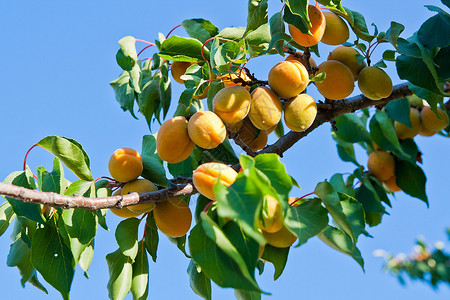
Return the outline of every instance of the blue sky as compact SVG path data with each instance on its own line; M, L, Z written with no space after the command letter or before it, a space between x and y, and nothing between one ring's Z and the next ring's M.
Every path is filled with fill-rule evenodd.
M121 72L115 61L119 38L128 35L153 42L159 32L166 34L185 19L202 17L211 21L220 29L230 26L245 26L247 1L240 0L220 1L208 0L174 1L0 1L0 26L3 45L0 49L0 104L0 120L2 136L0 140L0 177L2 181L11 171L21 170L24 156L29 147L47 135L67 136L81 142L90 157L94 177L108 175L107 164L109 157L114 150L121 147L141 148L142 136L150 133L143 116L136 120L121 110L109 85ZM427 189L430 205L428 210L424 203L401 192L392 199L393 207L380 226L367 229L375 238L361 238L359 245L366 263L366 274L351 259L329 248L315 238L300 248L292 249L285 272L277 281L273 282L273 268L267 264L265 273L258 280L262 288L273 295L263 299L393 299L449 299L450 289L443 286L437 292L418 282L408 283L407 287L400 286L395 278L382 272L382 259L373 257L372 252L381 248L394 253L410 251L417 236L423 234L430 243L445 239L444 229L449 225L450 200L447 192L450 145L449 140L439 137L416 139L424 159L423 168L428 176ZM329 124L325 124L290 149L281 160L286 164L288 172L301 184L302 190L294 190L291 196L300 196L313 191L316 183L330 177L337 172L344 173L353 171L353 166L338 159L335 145L331 138ZM200 299L190 289L186 269L189 262L172 244L162 236L157 263L150 263L150 299ZM392 20L404 24L406 29L402 36L409 37L431 14L423 4L443 5L438 0L378 1L344 0L343 5L365 14L367 24L376 23L380 30L386 30ZM78 268L71 291L72 299L106 299L108 275L105 255L118 247L114 239L114 229L120 219L108 214L109 233L100 228L96 239L94 259L90 271L91 280L85 279ZM60 294L47 285L50 295L45 295L30 285L22 290L17 269L5 266L10 243L8 230L0 239L0 287L3 299L58 299ZM251 60L248 66L261 80L267 78L269 67L282 59L278 56ZM28 162L33 171L40 165L51 168L52 156L44 150L37 148L30 153ZM234 292L214 286L212 299L232 299ZM400 83L392 62L387 69L395 84ZM280 1L270 1L270 15L281 8ZM173 102L181 94L181 86L173 82ZM321 47L322 58L317 58L316 63L324 60L331 48ZM187 35L181 27L172 34ZM366 156L361 150L358 154L360 161L364 161ZM70 181L76 179L67 169L66 175ZM381 56L383 50L379 49L374 55ZM146 50L145 54L152 55L154 50ZM311 95L321 99L313 90Z

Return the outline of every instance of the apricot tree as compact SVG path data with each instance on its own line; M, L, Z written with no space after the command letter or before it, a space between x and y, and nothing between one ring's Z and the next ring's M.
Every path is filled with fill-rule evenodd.
M449 116L450 102L443 101L449 94L449 14L437 6L426 6L437 14L429 19L409 38L401 37L404 25L394 22L383 31L369 29L362 14L342 5L340 0L302 1L285 1L272 16L268 17L268 0L248 1L247 26L218 29L209 19L186 19L181 24L187 35L162 34L153 42L126 36L120 40L116 60L123 73L111 84L120 107L135 117L134 105L146 120L151 131L155 123L161 124L156 134L144 136L141 151L125 148L117 150L109 161L111 177L93 178L88 155L78 141L60 136L47 136L35 144L55 155L52 172L39 167L35 173L24 163L24 170L11 173L0 185L0 193L6 200L0 207L0 234L11 224L14 228L8 265L19 268L23 284L27 282L43 290L39 277L59 291L64 299L68 299L76 264L86 272L92 260L97 226L105 228L108 209L123 219L114 231L118 247L106 256L110 277L107 288L111 299L123 299L130 291L134 299L146 299L148 295L148 254L155 262L160 233L169 236L190 261L188 272L192 290L205 299L211 299L211 281L224 288L233 288L237 299L259 299L265 291L257 282L255 272L263 273L266 262L275 265L275 280L282 274L292 245L300 246L316 236L327 245L351 257L364 269L364 260L357 246L358 236L369 235L367 228L381 224L393 193L400 190L427 203L426 176L421 167L421 153L413 137L418 134L450 137ZM317 184L313 193L293 198L292 192L299 184L289 175L281 158L292 146L324 123L330 123L340 159L356 166L351 174L334 173ZM268 55L276 55L282 61L268 68L268 79L252 72L246 64ZM398 76L406 82L394 86L384 69L387 63L395 63ZM319 65L321 43L338 46ZM172 80L184 85L183 92L175 98L171 93ZM80 179L71 183L64 178L63 165ZM367 161L360 163L355 154L355 145L367 153ZM314 99L308 91L318 89L323 98ZM381 55L375 51L380 44L390 45ZM266 145L270 134L277 136L274 144ZM154 55L145 59L141 55L154 48ZM355 80L362 95L349 97L356 90ZM137 236L140 224L145 228L142 238ZM194 208L195 225L191 225L192 214L189 206Z

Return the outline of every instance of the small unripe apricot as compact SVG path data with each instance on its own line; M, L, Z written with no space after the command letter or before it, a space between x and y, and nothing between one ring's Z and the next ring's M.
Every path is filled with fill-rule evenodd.
M157 203L153 210L154 219L157 226L160 231L169 236L174 237L180 237L185 235L189 231L191 224L192 218L192 214L190 209L188 205L182 199L178 198L172 198L165 201Z
M116 180L120 182L128 182L133 180L139 177L143 170L143 166L142 159L140 155L136 150L129 148L122 148L115 150L111 157L108 164L109 171L112 177Z
M188 136L188 122L184 116L177 116L163 123L158 131L156 143L157 153L161 159L170 163L177 163L187 159L192 152L195 145Z
M193 63L189 62L177 61L173 61L171 65L171 73L174 80L179 83L183 83L184 82L180 77L185 74L186 71L189 66Z
M263 235L269 245L279 248L281 248L290 247L297 239L297 237L287 229L287 227L283 225L280 230L277 231L272 233L267 232L263 231Z
M305 89L309 82L309 76L307 71L303 64L295 60L289 60L280 62L273 66L269 73L268 78L268 82L270 87L276 94L282 98L290 98L295 96L302 92Z
M282 208L278 201L273 196L268 195L264 198L263 205L263 219L260 223L260 229L268 233L273 233L280 230L283 226L283 219L282 212L283 214Z
M197 145L202 148L207 149L212 149L216 147L225 140L226 134L226 129L224 124L220 118L214 113L209 111L199 111L193 115L190 119L188 123L188 133L191 140Z
M394 176L395 166L395 162L393 156L389 153L385 151L381 150L373 152L369 155L368 162L368 166L369 172L373 174L377 179L381 181L385 181Z
M449 118L446 112L445 111L438 107L437 109L438 113L441 118L441 120L437 117L435 113L432 111L430 106L424 106L421 112L421 116L423 127L429 130L435 131L439 131L447 127L449 123Z
M266 130L275 125L280 121L282 114L282 106L281 102L279 98L272 90L267 87L261 86L254 89L251 95L251 104L249 113L249 117L254 126L261 130Z
M245 118L241 127L237 133L241 141L248 146L254 151L262 150L266 145L268 140L268 131L264 130L260 130L254 126L249 118Z
M250 110L250 106L251 96L247 89L239 85L231 85L220 90L215 96L212 102L213 110L227 125L232 125L237 123L245 118Z
M344 43L348 40L349 36L349 30L347 25L343 19L339 16L333 12L329 11L325 11L323 14L326 20L326 26L325 31L321 40L324 43L330 45L339 45Z
M137 179L127 183L122 187L121 195L126 195L133 192L142 193L152 192L157 190L157 187L150 181L146 179ZM131 211L137 213L145 213L150 211L154 208L155 204L153 203L144 203L142 204L138 204L126 207Z
M319 65L319 69L317 73L325 72L327 77L321 82L314 82L318 90L323 96L331 100L340 100L345 98L353 92L354 88L354 82L353 75L351 71L347 66L342 63L338 61L333 60L329 60L324 62Z
M216 200L213 188L215 184L219 181L219 177L221 183L228 187L234 183L238 174L234 169L222 163L210 162L212 163L205 163L201 165L195 170L193 172L193 177L192 177L195 188L199 191L199 193L212 200Z
M391 177L388 180L384 181L385 186L392 192L396 192L401 191L401 190L400 186L399 188L396 182L396 177L395 175Z
M287 61L291 60L295 60L300 62L302 64L307 68L306 61L306 59L294 56L293 54L289 54L291 55L287 56L285 60ZM310 56L309 61L310 67L314 68L318 66L317 65L313 58L311 57ZM300 52L299 54L301 54Z
M421 117L420 116L420 112L416 109L411 107L410 110L410 122L412 126L412 128L411 128L404 124L397 121L394 122L394 127L398 137L400 139L414 138L420 131L422 127Z
M287 127L294 131L304 131L309 128L314 121L317 114L317 107L315 102L313 98L306 94L301 94L296 97L291 99L286 103L285 108L284 119Z
M303 33L297 28L292 25L289 25L289 31L292 38L295 42L302 46L307 47L313 46L319 43L322 38L325 31L326 25L326 21L324 16L322 12L318 8L313 5L308 5L308 14L311 24L308 28L312 35L306 34L308 33Z
M361 63L358 63L357 53L358 54L357 50L351 47L344 46L340 46L331 51L328 57L328 60L336 60L346 65L351 71L353 75L355 82L358 78L358 73L367 65L363 60Z
M392 81L388 74L383 70L377 67L373 66L369 66L362 69L358 76L358 85L362 93L368 98L372 100L377 100L382 99L388 97L392 93L393 87Z

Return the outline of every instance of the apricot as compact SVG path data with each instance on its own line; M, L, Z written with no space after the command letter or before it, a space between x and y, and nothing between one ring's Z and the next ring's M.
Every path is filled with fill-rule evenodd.
M126 195L131 192L144 193L156 191L157 187L150 181L146 179L137 179L127 183L122 187L121 195ZM145 213L150 211L154 208L155 204L153 203L144 203L142 204L138 204L126 207L131 211L137 213Z
M254 126L249 118L245 118L241 127L239 131L237 132L239 137L243 143L250 147L253 151L257 151L262 149L266 146L268 139L268 131L264 130L260 130Z
M449 118L446 112L440 108L438 107L437 109L438 113L441 118L439 120L435 113L431 110L430 106L425 106L422 110L420 116L421 114L421 118L424 129L425 128L432 131L439 131L447 127L449 123Z
M161 126L157 134L156 147L158 155L161 159L170 163L178 163L188 158L192 152L195 145L188 136L188 122L184 116L178 116L164 122Z
M396 132L399 139L402 139L413 138L418 134L422 127L422 124L420 116L420 112L415 108L410 107L410 120L412 127L413 128L411 128L404 124L396 121L394 123L394 127Z
M326 20L326 26L325 31L321 40L324 43L330 45L339 45L344 43L348 40L349 36L349 30L347 25L345 21L339 16L333 12L329 11L325 11L323 14Z
M309 26L309 30L312 35L306 33L302 33L299 29L292 25L289 25L289 31L291 36L296 43L302 46L306 47L310 47L315 45L319 43L323 36L325 31L326 25L326 21L324 16L322 12L318 8L313 5L308 5L308 16L310 20L311 25Z
M430 137L436 134L437 132L438 131L433 131L426 128L422 126L422 128L420 130L418 134L422 136L429 137Z
M263 213L262 220L260 223L260 229L268 233L273 233L280 230L283 226L283 219L282 212L283 214L282 208L277 199L267 194L263 201Z
M250 109L251 96L248 90L243 87L239 85L234 85L223 88L219 91L214 97L212 102L213 110L227 125L235 124L244 119L247 115Z
M391 177L388 180L384 181L384 185L392 192L396 192L401 191L401 190L400 186L399 188L396 182L396 177L395 175Z
M269 72L268 78L268 82L270 87L279 97L284 98L290 98L296 96L304 90L307 86L309 82L309 76L307 71L304 65L299 62L295 60L289 60L280 62L273 66Z
M359 88L364 95L368 98L372 100L377 100L382 99L388 97L392 93L393 87L392 81L388 74L383 70L377 67L373 66L368 66L361 70L358 76L358 84Z
M254 126L261 130L266 130L276 125L280 121L282 114L282 106L281 102L279 98L272 90L267 87L262 86L255 88L251 94L251 104L249 113L249 117Z
M314 121L317 113L317 108L316 104L314 100L310 95L305 94L301 94L296 97L291 99L287 102L285 106L284 119L287 127L294 131L304 131L310 127Z
M128 182L133 180L139 177L143 170L143 166L142 159L140 155L136 150L129 148L121 148L116 150L115 150L110 159L108 164L108 168L111 175L114 179L120 182Z
M234 86L239 85L237 86L242 86L242 84L233 82L233 80L237 78L241 78L245 81L250 81L250 79L244 71L241 71L237 73L231 73L231 75L227 73L227 74L220 76L226 88L227 87ZM248 90L250 89L250 86L247 85L243 87Z
M361 63L358 63L358 59L357 57L358 51L351 47L343 46L339 46L329 53L328 60L336 60L342 63L348 67L352 73L355 81L358 79L358 75L361 70L367 65L363 60Z
M281 248L290 247L297 239L297 237L288 230L286 226L283 225L280 230L277 231L272 233L267 232L263 231L263 235L269 245L279 248Z
M303 57L297 57L292 54L288 55L285 60L287 61L291 60L295 60L300 62L302 64L307 68L306 61ZM317 65L313 58L311 57L310 56L309 61L310 67L315 68L317 67ZM299 54L301 54L300 52Z
M413 95L407 96L408 101L411 107L412 106L423 107L423 99L414 94Z
M188 133L191 140L197 145L202 148L207 149L211 149L216 147L225 140L226 134L226 129L224 124L220 118L213 112L207 111L199 111L194 114L190 119L188 123Z
M205 163L200 165L197 169L193 171L193 183L195 187L199 192L199 193L212 200L216 200L213 188L215 184L219 181L227 187L233 184L238 174L234 169L222 163L211 162L209 163Z
M174 80L179 83L183 83L184 82L180 77L185 74L186 71L189 66L193 63L189 62L177 61L173 61L171 65L171 73Z
M119 209L117 208L110 208L110 211L117 216L124 218L136 217L142 214L140 213L136 213L129 210L128 207L124 207ZM121 195L121 193L122 189L117 189L112 195L112 196Z
M380 149L379 151L375 151L370 154L368 160L368 166L369 172L373 174L377 179L381 181L385 181L394 176L395 166L395 162L393 156L389 153Z
M180 237L185 235L189 231L191 224L192 218L192 214L190 209L186 202L179 198L172 198L165 201L157 203L153 210L154 219L157 226L160 231L169 236L174 237Z
M319 92L326 98L333 100L337 100L344 99L352 93L354 89L354 80L353 75L351 71L347 66L340 62L335 60L331 60L323 62L319 65L318 69L318 73L326 72L326 78L321 82L314 82Z

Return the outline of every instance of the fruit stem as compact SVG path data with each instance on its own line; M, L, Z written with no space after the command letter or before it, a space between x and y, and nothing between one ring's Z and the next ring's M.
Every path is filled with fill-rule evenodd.
M23 169L25 172L26 166L26 164L27 158L30 152L34 147L38 146L39 145L35 144L33 146L29 148L29 149L26 153L25 157L24 158Z
M148 45L142 49L137 55L138 56L145 50L150 47L154 45Z
M96 182L101 179L106 179L110 181L115 181L115 180L109 177L105 176L101 176L101 177L95 179L94 182Z
M178 25L171 29L167 35L166 36L166 40L174 30L183 25L181 24Z
M302 199L308 196L315 194L316 193L313 192L309 193L303 196L296 199L291 203L289 204L292 206L297 202Z
M207 211L211 205L216 201L213 200L207 204L203 210L203 212L207 213Z
M135 41L137 41L145 43L152 46L157 46L155 44L141 39L135 39Z

